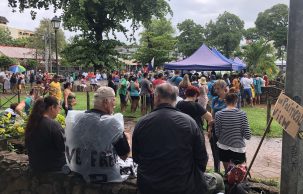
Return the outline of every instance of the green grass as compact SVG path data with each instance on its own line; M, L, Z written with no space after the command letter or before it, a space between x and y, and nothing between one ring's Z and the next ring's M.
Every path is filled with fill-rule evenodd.
M266 108L260 107L253 107L255 108L248 107L244 107L246 108L242 108L247 114L250 126L252 130L252 134L258 136L262 136L266 127ZM76 110L86 110L87 108L87 103L86 98L87 100L86 92L76 92L77 105L73 108ZM270 133L266 136L269 137L282 137L282 132L283 130L281 126L274 120L272 123ZM141 116L140 109L136 109L138 110L134 113L130 113L130 103L128 103L128 107L127 105L126 112L122 114L126 117L131 117L135 119L136 122ZM115 111L116 113L120 112L120 101L119 97L116 97L116 102ZM89 92L90 100L90 108L94 107L93 106L93 92ZM12 100L13 102L17 102L17 97ZM21 100L25 98L25 97L24 93L21 97ZM4 100L1 96L2 104L5 99ZM9 107L9 103L4 107Z
M262 136L266 127L266 122L267 124L266 117L266 108L258 107L250 108L252 107L242 108L247 114L251 130L252 130L252 134L258 136ZM272 122L269 134L267 134L267 137L282 137L283 128L274 120Z
M73 108L76 110L86 110L87 108L87 94L83 92L76 92L77 105ZM129 102L125 112L122 114L126 117L131 117L137 120L141 117L140 109L138 108L136 112L135 113L131 113L130 108L130 104ZM117 113L121 112L120 111L120 99L117 95L116 99L116 103L114 112ZM93 92L91 92L89 93L90 101L90 108L94 107L93 106Z

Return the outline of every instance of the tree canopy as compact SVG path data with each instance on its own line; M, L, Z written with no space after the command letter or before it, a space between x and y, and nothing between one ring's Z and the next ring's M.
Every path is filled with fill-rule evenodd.
M177 27L180 33L177 37L178 42L177 43L177 47L179 52L180 52L185 56L189 56L193 54L202 44L204 40L204 29L201 25L197 24L192 20L188 19L179 24L178 22Z
M287 45L287 41L288 19L288 9L287 5L283 4L279 4L275 5L271 8L259 13L257 18L255 22L256 28L259 34L267 41L274 41L274 44L276 48Z
M7 28L3 27L0 27L0 45L13 46L18 46L23 47L28 46L29 42L29 38L22 38L14 39L11 37L11 33L10 32Z
M206 25L205 34L205 38L209 46L213 46L217 48L218 50L222 51L225 56L230 57L233 51L238 47L243 36L244 25L244 21L242 21L239 17L235 15L225 11L224 13L219 15L216 21L216 22L211 21Z
M143 33L141 33L140 46L138 50L134 55L135 59L136 59L144 64L152 62L151 61L153 57L154 59L155 66L162 65L163 63L171 61L174 57L170 54L174 51L176 40L173 36L175 31L170 20L164 18L159 20L155 19L152 20L150 25L146 27Z
M6 68L11 65L16 63L16 61L15 60L10 58L6 56L0 56L0 67Z
M115 37L117 32L121 32L125 34L129 31L124 25L125 22L131 22L131 28L133 30L129 36L131 40L133 37L133 33L139 26L141 24L147 25L153 17L158 18L163 18L168 13L172 13L169 4L164 0L138 0L134 1L124 0L101 0L97 1L87 0L33 0L29 1L19 0L8 0L10 6L14 9L19 8L20 12L26 9L32 9L32 16L35 17L35 13L32 8L44 9L48 9L52 6L55 10L62 9L63 13L61 17L63 20L65 28L71 31L81 32L71 48L77 48L77 51L83 52L86 50L90 50L86 57L95 59L97 57L101 57L94 66L98 66L103 64L107 64L107 60L113 58L110 56L113 52L113 43L117 43L117 41L111 41L109 35L111 34Z
M39 49L37 50L43 51L45 50L45 46L49 46L50 43L51 49L52 47L54 52L55 48L55 31L52 26L51 24L51 20L46 18L45 18L41 20L38 28L36 28L34 32L34 36L32 36L28 39L30 40L28 46L32 48ZM58 51L61 52L66 45L65 37L64 34L63 30L59 29L57 32L57 41Z

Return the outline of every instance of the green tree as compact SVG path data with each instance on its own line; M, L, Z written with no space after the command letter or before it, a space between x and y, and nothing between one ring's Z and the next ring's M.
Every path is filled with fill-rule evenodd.
M152 62L151 61L153 57L155 66L163 65L163 63L168 62L174 59L171 55L175 48L176 40L173 36L175 31L172 26L171 21L164 19L157 20L153 19L148 27L147 26L142 34L141 32L140 46L136 53L135 52L134 58L144 64Z
M287 46L287 41L288 19L288 6L284 4L278 4L271 7L271 8L259 13L255 23L258 33L267 41L274 41L274 45L277 49L283 46Z
M27 59L24 63L26 64L24 65L28 68L26 69L35 69L37 67L38 63L36 60L32 59Z
M225 56L230 57L239 45L242 38L243 37L244 23L239 17L235 15L225 11L224 13L219 15L216 22L210 21L206 26L205 33L205 39L208 45L211 46L215 47L222 52Z
M49 46L49 43L52 49L53 47L53 54L55 50L55 31L52 26L51 21L50 19L45 18L41 20L38 28L36 28L34 32L34 36L30 37L28 46L32 48L38 49L39 51L43 53L45 49L45 46ZM57 40L58 52L61 52L66 45L65 37L64 34L63 30L59 29L57 32Z
M246 40L252 41L256 41L260 39L260 34L258 32L257 28L248 28L248 29L244 31L244 36Z
M8 68L10 65L15 64L16 61L13 59L6 56L0 56L0 67L3 68Z
M245 60L247 64L248 65L247 70L252 73L263 74L265 71L272 79L278 72L278 70L275 64L275 60L274 49L270 44L266 44L265 40L260 40L256 41L243 47Z
M28 46L29 42L29 38L24 38L26 37L14 39L11 37L11 33L10 32L6 27L1 27L0 25L0 45L15 46L25 47Z
M11 36L11 35L10 31L6 28L4 27L0 27L0 45L11 45L13 40Z
M115 40L103 40L101 45L95 44L95 42L91 41L80 36L76 36L71 39L71 41L65 48L62 52L63 61L66 65L83 66L93 66L95 70L104 68L109 70L113 68L117 62L117 57L118 53L114 49L117 45L121 44Z
M110 41L109 35L112 34L116 39L116 32L121 32L126 35L129 30L123 24L130 20L132 32L130 36L131 41L133 38L133 32L138 28L141 23L148 24L153 17L161 18L171 11L169 4L164 0L138 0L134 1L124 0L111 0L103 1L81 0L37 0L33 1L15 0L8 0L10 6L15 9L17 8L21 11L28 8L49 9L52 5L55 9L62 9L63 11L62 18L64 23L64 27L72 31L81 32L78 43L82 50L87 49L93 51L87 54L86 58L96 58L96 56L101 56L95 66L106 64L112 59L113 48L112 44L117 42ZM32 15L34 19L36 13L32 10ZM84 45L86 48L82 48Z
M187 19L181 23L177 23L177 27L180 32L180 34L177 38L178 41L177 44L178 51L182 53L185 57L189 56L195 52L202 44L204 40L204 29L201 25L197 24L192 20L191 19Z

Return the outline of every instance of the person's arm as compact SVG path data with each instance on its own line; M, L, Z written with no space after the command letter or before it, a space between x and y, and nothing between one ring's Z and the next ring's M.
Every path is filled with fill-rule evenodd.
M134 85L137 91L139 91L140 90L139 83L135 82Z
M69 93L69 91L68 93L65 89L64 92L64 100L66 110L68 107L68 99L67 101Z
M207 111L203 116L202 114L202 119L205 119L207 122L208 126L207 133L208 131L208 136L209 138L211 137L211 133L213 122L214 124L213 118L211 113Z
M113 145L118 155L122 160L126 160L130 152L130 147L128 143L126 135L125 136L124 131L122 137L119 138Z

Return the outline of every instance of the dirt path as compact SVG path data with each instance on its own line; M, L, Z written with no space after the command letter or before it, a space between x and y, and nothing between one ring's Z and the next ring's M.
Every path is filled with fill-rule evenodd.
M268 138L264 140L264 141L253 165L251 171L251 176L254 178L264 178L279 179L280 175L281 166L282 138ZM247 161L249 166L251 161L259 143L262 137L253 136L250 140L246 142L247 148ZM131 119L125 118L125 127L126 131L130 137L135 124ZM209 155L208 167L213 167L213 159L211 150L209 142L206 136L206 143L207 151ZM223 165L221 165L221 169L223 169Z
M280 177L281 163L282 143L282 139L280 138L268 138L264 140L259 152L253 165L251 171L251 176L254 178L266 178L277 179ZM247 161L247 165L249 165L261 139L261 137L259 137L253 136L250 141L246 141L247 153L246 151ZM208 166L213 168L213 158L209 142L208 143L208 138L206 137L207 140L206 145L209 156ZM221 170L223 169L223 165L221 165Z

